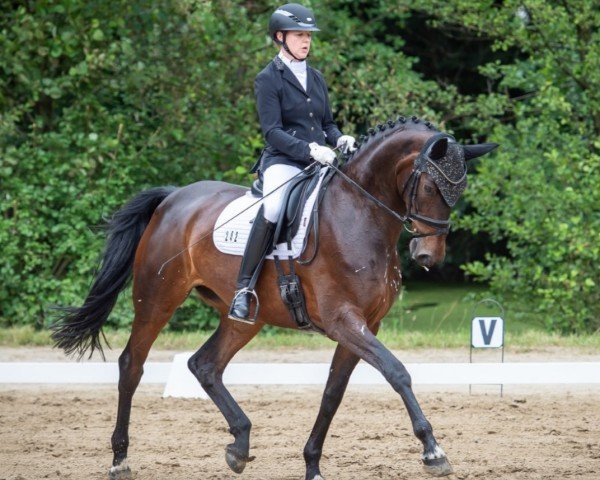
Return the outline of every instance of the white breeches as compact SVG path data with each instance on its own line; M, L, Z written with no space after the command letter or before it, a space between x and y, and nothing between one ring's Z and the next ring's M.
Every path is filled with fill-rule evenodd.
M277 222L282 206L283 196L288 186L286 185L278 189L279 186L286 182L299 173L301 169L293 166L282 164L276 164L269 167L264 171L263 176L264 215L265 219L271 222Z

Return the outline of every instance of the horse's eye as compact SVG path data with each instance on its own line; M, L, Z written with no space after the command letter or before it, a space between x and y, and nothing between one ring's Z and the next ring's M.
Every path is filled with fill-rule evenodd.
M424 190L426 194L433 195L435 192L435 190L433 186L425 184L424 186Z

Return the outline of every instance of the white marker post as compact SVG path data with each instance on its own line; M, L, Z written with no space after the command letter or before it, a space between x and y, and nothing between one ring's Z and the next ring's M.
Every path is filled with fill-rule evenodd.
M504 309L496 300L489 298L481 301L476 304L473 310L473 316L471 326L470 359L470 363L473 363L473 349L501 349L502 354L500 362L504 363ZM475 313L476 308L485 303L491 303L497 306L501 312L500 316L476 316ZM500 384L501 390L501 396L503 396L503 384ZM471 383L468 390L471 394Z
M472 319L471 340L471 344L472 348L502 348L504 343L504 320L500 317L476 317Z

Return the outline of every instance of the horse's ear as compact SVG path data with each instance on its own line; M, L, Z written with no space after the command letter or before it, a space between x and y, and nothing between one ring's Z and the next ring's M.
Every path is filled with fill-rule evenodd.
M484 144L467 145L463 146L466 161L476 158L480 157L490 152L500 145L493 143L482 143Z
M430 159L434 160L438 160L442 158L446 155L448 147L448 138L444 137L435 141L429 148L427 153Z

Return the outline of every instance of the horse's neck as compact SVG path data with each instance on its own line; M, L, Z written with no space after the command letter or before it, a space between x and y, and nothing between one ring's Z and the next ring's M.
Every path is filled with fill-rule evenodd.
M362 156L349 164L346 169L346 174L374 197L396 213L400 214L404 213L405 206L398 187L398 183L403 184L408 178L412 169L412 158L409 151L403 147L404 142L388 142L364 152ZM390 213L352 185L346 184L342 189L348 197L347 201L357 209L366 213L361 219L367 227L375 227L385 236L397 242L402 230L402 223Z
M360 241L364 248L375 249L380 249L389 247L395 249L403 227L402 223L356 187L338 176L334 189L334 207L341 226L348 231L348 238L354 238L357 231L362 233ZM395 166L389 166L392 171L382 169L382 165L372 163L370 167L356 164L346 170L346 174L356 182L365 190L392 210L401 214L403 204L397 191Z
M375 139L372 144L367 144L363 151L359 151L356 157L347 166L346 173L355 180L368 191L379 198L385 197L389 203L401 203L396 187L397 177L404 171L410 171L412 167L412 156L415 152L415 140L420 138L425 132L409 130L400 130L387 137Z

